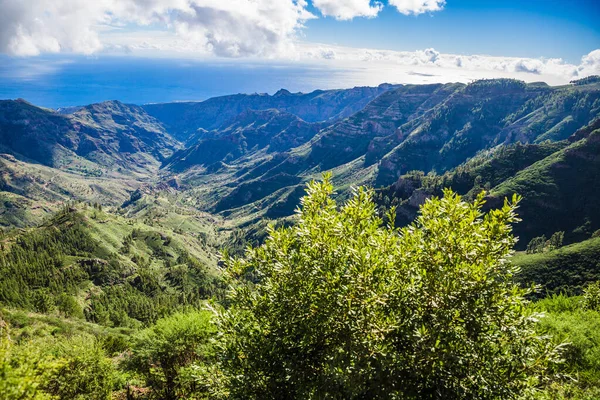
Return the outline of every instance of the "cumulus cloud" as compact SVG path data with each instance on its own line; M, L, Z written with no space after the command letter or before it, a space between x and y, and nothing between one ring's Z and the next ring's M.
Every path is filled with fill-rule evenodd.
M399 12L406 15L417 15L422 14L428 12L433 12L442 10L445 4L445 0L388 0L390 5L396 7Z
M597 49L584 56L575 74L579 76L600 75L600 49Z
M380 2L368 0L313 0L312 3L325 16L330 16L340 20L350 20L357 17L367 17L371 18L376 17L383 7L383 6Z
M316 17L307 10L307 0L0 0L0 52L13 55L28 56L44 53L70 52L89 54L105 49L106 26L123 26L132 34L140 31L139 26L151 26L155 29L177 34L177 38L190 41L185 47L201 49L219 56L234 57L254 55L277 55L290 50L299 30L305 21ZM382 0L312 0L313 6L324 16L328 16L341 20L350 20L357 17L375 18L384 7ZM405 15L437 11L442 10L445 0L388 0L389 4Z
M516 72L524 72L528 73L539 74L542 72L543 64L540 60L519 60L514 64L514 68Z
M306 0L93 0L0 0L0 51L15 55L35 55L46 52L72 52L88 54L98 51L104 47L98 35L103 27L112 24L131 24L135 26L155 24L161 26L166 30L173 30L183 37L221 56L238 56L274 54L290 45L298 29L302 27L303 22L313 17L306 9Z

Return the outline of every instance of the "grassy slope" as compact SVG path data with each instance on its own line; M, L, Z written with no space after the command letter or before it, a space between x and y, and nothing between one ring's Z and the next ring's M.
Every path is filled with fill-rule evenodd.
M511 260L522 269L517 278L524 283L533 283L541 285L543 294L564 292L574 294L580 294L586 283L593 281L600 280L600 238L594 238L585 241L560 248L556 250L544 253L533 254L517 253Z

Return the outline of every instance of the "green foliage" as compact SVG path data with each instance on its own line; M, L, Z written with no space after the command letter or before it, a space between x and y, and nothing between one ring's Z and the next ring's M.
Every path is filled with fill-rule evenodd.
M590 309L586 307L587 298L582 296L570 297L562 293L552 295L533 303L534 310L545 313L545 317L541 319L538 329L540 333L552 336L555 343L564 342L562 356L564 362L556 366L556 371L564 376L564 379L554 382L536 398L547 400L562 399L592 400L599 398L600 392L600 313L596 310ZM597 284L592 284L590 293L597 290Z
M11 338L9 333L8 326L4 321L0 319L0 392L2 400L46 400L51 398L48 394L43 392L40 388L40 380L39 378L41 374L39 362L35 349L31 348L17 348Z
M372 192L361 187L340 210L331 198L333 189L328 177L321 183L310 183L296 226L271 231L264 245L250 250L243 259L227 260L226 264L235 276L253 275L260 282L239 284L231 293L232 308L220 314L219 322L222 334L224 381L232 398L383 398L418 399L463 398L496 399L516 398L543 383L546 369L555 355L553 346L535 332L535 316L526 309L526 291L511 283L515 269L508 261L514 242L511 225L515 221L516 197L501 209L482 214L482 196L470 205L448 190L442 199L428 200L414 224L402 229L382 225L372 201Z
M564 231L560 231L554 233L549 240L549 248L552 250L558 249L558 248L562 247L565 233Z
M594 83L600 83L600 76L596 75L592 75L585 78L570 81L570 83L577 86L589 84Z
M417 211L417 206L408 201L410 197L420 192L429 195L441 196L444 188L449 188L458 193L464 195L466 199L472 199L482 191L496 186L538 161L566 147L568 143L562 142L548 142L537 144L523 144L519 142L509 145L501 146L495 149L481 152L471 159L455 168L442 174L430 173L426 174L421 171L410 171L398 179L395 184L377 191L376 201L381 208L387 209L394 205L400 207L396 223L401 226L411 223Z
M546 237L544 236L539 236L541 237L536 237L531 240L527 246L527 251L526 249L527 254L543 253L546 245Z
M547 250L551 251L562 247L565 233L564 231L559 231L561 232L556 232L551 236L549 240L546 240L546 236L544 235L532 239L527 246L526 253L529 254L543 253Z
M83 317L83 313L81 308L76 299L69 295L63 293L58 296L56 303L58 311L66 318L77 317Z
M80 268L65 268L67 255L86 257L101 251L84 226L82 217L66 208L57 214L43 226L38 229L19 236L14 244L6 251L0 252L0 303L27 308L33 308L33 301L39 295L31 289L47 289L49 294L72 293L76 292L80 283L87 278Z
M38 312L47 314L55 309L55 304L54 300L49 293L45 290L38 290L34 295L33 299L33 303L34 309Z
M569 376L577 381L578 385L582 387L600 387L600 314L596 311L578 309L573 311L553 312L541 319L538 329L541 333L551 335L555 342L567 342L560 356L566 361L558 367L558 371Z
M140 332L133 338L132 353L128 363L129 367L142 374L146 381L147 385L153 389L152 398L168 400L182 398L190 399L197 395L199 389L191 371L192 364L199 364L211 361L214 356L211 347L210 341L215 334L216 329L212 322L212 313L205 311L191 311L183 313L177 313L158 321L155 325Z
M589 284L584 290L583 299L583 304L586 309L597 311L600 311L600 280Z
M62 400L110 400L116 378L115 368L111 360L107 358L100 344L93 338L86 336L79 336L61 341L53 345L50 352L51 364L46 368L44 380L41 386L44 391Z
M103 400L110 399L118 375L111 360L107 358L101 347L94 338L86 335L80 335L69 338L59 338L45 337L26 340L17 343L9 336L8 325L0 319L0 397L4 400L22 399L35 400Z

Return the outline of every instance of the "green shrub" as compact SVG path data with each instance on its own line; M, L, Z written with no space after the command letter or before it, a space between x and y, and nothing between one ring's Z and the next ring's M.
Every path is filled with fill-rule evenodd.
M508 261L514 242L511 223L516 222L516 197L501 209L482 214L482 195L471 205L447 190L443 199L431 199L423 206L415 223L402 229L382 225L371 198L373 192L360 188L341 210L331 198L332 186L327 176L323 183L310 183L296 226L273 230L263 246L249 250L243 259L227 260L226 265L234 276L254 276L259 282L255 285L249 281L234 288L231 294L232 308L222 313L219 319L223 340L222 364L231 398L260 399L296 398L393 399L504 399L517 398L542 383L548 366L556 354L548 339L535 332L535 318L527 308L524 297L528 292L511 282L515 269Z
M62 400L101 400L110 399L116 377L115 368L111 360L107 358L102 348L95 338L87 336L80 336L59 341L51 347L50 352L53 361L49 370L45 372L45 377L42 386L46 392Z
M133 338L132 353L128 362L129 367L142 374L153 391L153 398L168 400L180 398L192 398L196 389L196 381L191 372L192 364L205 362L211 360L212 354L210 341L216 330L211 320L212 313L205 311L191 311L184 313L177 313L160 320L153 326L142 331Z
M0 319L0 398L3 400L42 400L51 399L50 395L44 392L40 387L41 379L40 380L42 366L40 366L41 361L36 353L35 349L27 348L18 348L10 337L8 326L4 321Z
M561 293L559 294L553 294L534 303L533 306L535 310L542 312L558 313L567 312L574 312L580 310L582 306L582 296L571 296Z
M65 293L63 293L58 296L56 302L58 310L62 316L67 317L83 318L83 311L81 307L75 298Z
M117 374L111 360L107 358L94 338L90 336L76 336L69 339L48 337L27 340L23 339L17 344L10 337L6 323L0 321L0 381L0 400L22 399L85 400L100 400L109 399L112 392Z

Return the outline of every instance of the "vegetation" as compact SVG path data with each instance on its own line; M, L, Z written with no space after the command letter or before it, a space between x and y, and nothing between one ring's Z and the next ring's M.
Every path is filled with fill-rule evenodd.
M215 296L222 296L223 286L207 267L182 246L169 237L156 231L129 227L129 234L124 236L118 252L110 250L107 244L96 238L92 225L88 222L90 217L98 219L100 213L107 219L112 218L100 210L98 206L86 211L67 206L38 228L18 235L7 243L8 248L0 254L0 302L5 305L46 313L56 312L63 317L85 318L89 321L109 326L134 326L154 323L157 319L187 305L199 306L203 300ZM102 229L109 229L105 222Z
M556 367L558 372L566 377L564 379L551 385L540 398L546 399L596 399L600 394L600 312L584 308L581 297L568 297L564 295L555 295L535 304L537 309L546 313L546 317L540 320L538 331L544 334L551 335L556 344L562 341L568 344L563 347L562 355L564 362Z
M0 392L5 400L30 399L73 399L82 400L86 399L99 400L109 399L119 379L118 373L112 361L108 359L100 344L93 337L82 335L57 339L52 337L30 338L17 343L11 338L11 332L7 324L0 320L3 325L0 334Z
M0 399L223 399L227 398L538 399L600 399L600 216L599 212L600 90L597 77L588 77L558 88L503 78L460 84L405 85L293 94L283 90L274 95L236 95L195 103L158 104L140 107L108 102L56 113L19 100L0 102L0 226ZM308 196L303 198L305 183L329 170L337 177L310 184ZM375 184L377 191L351 187Z
M448 190L443 199L434 199L426 203L414 224L398 230L392 226L383 226L368 190L358 189L351 200L339 210L331 197L333 189L327 177L323 182L310 184L296 226L274 230L263 246L250 250L244 258L227 261L228 270L249 281L233 290L231 309L221 314L219 324L223 333L224 371L231 398L491 398L516 398L545 383L545 373L558 354L546 339L535 332L535 316L527 310L526 291L511 283L515 269L507 260L515 240L511 232L518 198L485 215L481 213L482 196L470 205Z
M128 367L140 373L144 378L148 386L153 388L152 398L167 400L184 398L190 399L202 395L193 375L192 365L211 361L215 358L210 341L217 331L212 321L212 313L208 311L192 311L185 313L178 313L158 321L155 325L140 332L132 339L132 353L128 361Z
M24 306L49 315L4 310L0 321L2 336L0 360L1 386L6 399L127 399L312 398L483 398L593 398L597 395L600 346L596 322L600 323L598 283L588 285L582 298L557 295L531 304L527 299L536 293L517 284L519 268L528 276L523 264L509 262L515 240L512 230L518 198L496 210L483 213L484 197L479 195L470 203L450 191L425 203L415 223L396 229L392 210L381 219L371 190L359 188L343 207L336 204L330 178L311 183L295 224L271 229L264 244L248 250L241 258L224 260L233 287L224 306L193 303L170 315L141 318L139 313L160 305L161 281L173 285L165 292L197 287L197 282L188 282L188 270L167 266L178 248L166 238L135 228L125 237L117 255L110 252L92 233L85 214L66 208L42 228L10 239L5 252L29 259L28 246L55 256L56 272L93 255L121 261L123 256L137 254L142 242L167 271L159 282L139 267L132 280L113 273L108 264L93 262L74 275L81 281L72 281L54 273L45 282L63 278L63 292L50 286L36 289L32 298L24 288ZM102 290L108 312L130 303L129 296L147 299L132 313L103 323L108 326L130 326L126 330L86 323L81 316L102 315L94 290L82 301L81 288L91 284ZM573 245L516 258L545 257L571 251ZM57 242L52 235L53 230L76 238ZM103 213L97 218L108 218L97 206L88 212ZM560 243L560 233L547 245ZM136 262L148 265L139 254Z
M600 281L600 237L542 253L530 254L518 253L511 261L520 268L521 272L515 277L525 285L535 284L540 286L537 297L562 293L574 295L581 295L584 288L588 283Z

